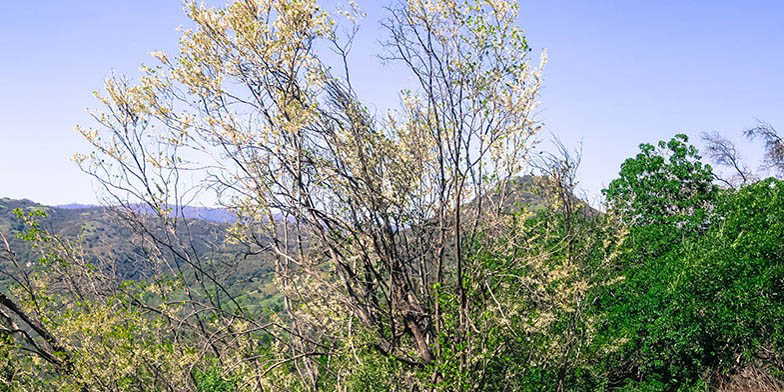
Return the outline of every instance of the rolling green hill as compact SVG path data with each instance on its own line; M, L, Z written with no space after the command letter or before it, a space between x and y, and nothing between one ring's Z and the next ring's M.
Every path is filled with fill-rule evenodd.
M41 210L47 215L39 220L42 228L59 237L82 245L89 258L113 259L118 279L136 280L145 278L149 264L145 251L133 234L112 212L103 207L80 204L73 204L62 206L46 206L26 199L20 200L0 198L0 230L9 240L12 249L21 261L33 261L39 256L17 235L25 229L24 222L14 214L14 210ZM208 267L225 277L231 291L237 293L249 307L270 305L277 295L272 279L272 262L268 254L260 254L237 258L243 252L238 246L225 243L225 233L234 218L227 210L211 208L187 207L182 212L186 216L194 254L207 260ZM511 196L501 202L505 210L515 210L523 206L533 209L546 208L542 189L535 176L524 176L509 182L507 191ZM488 199L498 202L495 195L490 195ZM596 213L589 205L586 211Z

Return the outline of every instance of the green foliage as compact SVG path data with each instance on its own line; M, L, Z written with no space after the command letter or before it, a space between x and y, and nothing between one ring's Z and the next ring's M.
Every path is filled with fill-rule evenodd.
M726 195L717 206L716 222L705 236L685 245L684 274L689 280L680 280L674 289L684 293L681 300L695 324L699 322L705 342L702 347L706 359L723 371L728 371L741 362L752 362L758 359L781 366L784 346L784 326L780 323L784 318L784 240L784 182L771 178L745 187L733 194Z
M466 283L469 293L471 328L466 335L466 341L455 342L458 314L457 298L452 292L441 290L439 294L441 309L445 312L443 328L436 343L440 355L428 372L441 376L432 386L437 390L511 390L518 391L563 390L596 390L598 383L588 374L594 355L596 323L601 320L588 314L593 302L592 292L608 275L614 242L619 233L604 216L591 214L582 208L571 214L551 209L537 208L535 212L522 211L514 214L516 230L500 236L481 235L466 252L470 256L469 269L473 271ZM460 366L466 353L466 365Z
M610 206L627 224L644 226L661 224L674 225L687 230L702 226L718 189L712 184L713 176L711 166L702 164L696 147L688 144L688 136L679 133L668 142L660 141L657 148L650 144L640 144L640 152L633 158L627 159L621 166L619 178L613 180L604 192Z
M622 248L623 262L618 274L621 279L602 294L596 311L608 319L600 338L610 346L614 343L619 347L601 358L599 369L607 375L610 386L636 390L703 390L707 374L727 375L747 367L765 363L770 373L781 372L783 330L779 322L784 318L784 299L782 295L784 244L784 182L771 179L747 186L736 192L719 192L707 182L711 170L696 161L686 161L686 157L698 158L695 148L681 145L687 139L677 137L667 144L677 159L668 164L647 145L643 145L641 154L625 163L620 179L613 182L607 193L615 212L633 224ZM633 185L633 179L640 180L641 187Z
M237 382L236 378L226 376L222 373L222 369L218 366L214 365L205 370L200 370L196 369L193 374L196 385L197 392L233 392L237 390Z

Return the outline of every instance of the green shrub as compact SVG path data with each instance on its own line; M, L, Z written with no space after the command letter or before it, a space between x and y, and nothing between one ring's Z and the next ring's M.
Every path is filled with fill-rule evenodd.
M623 343L619 350L603 359L613 386L634 386L633 390L687 390L700 387L707 373L727 374L755 363L781 364L784 333L781 322L784 318L784 210L784 183L772 178L743 188L736 193L726 193L720 196L711 215L709 228L701 235L683 237L680 242L671 242L668 249L658 256L640 260L637 243L655 239L661 231L656 225L638 227L633 233L629 257L636 257L635 262L624 271L625 280L613 285L603 298L608 321L604 334L609 338L622 339Z

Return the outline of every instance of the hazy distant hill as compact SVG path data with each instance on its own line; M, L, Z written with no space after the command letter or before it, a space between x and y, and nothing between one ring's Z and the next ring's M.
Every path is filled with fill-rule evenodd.
M23 259L34 257L27 244L17 238L17 234L25 228L22 220L16 217L13 212L16 208L28 211L32 209L43 210L47 216L39 221L41 226L52 233L69 240L81 242L92 257L116 258L122 267L120 274L125 278L134 278L140 272L132 259L140 257L143 253L141 249L129 240L130 234L124 226L115 220L114 216L102 206L71 204L64 206L45 206L26 199L20 200L0 198L0 231L7 236L15 252ZM189 230L197 252L208 252L208 244L222 242L231 214L224 210L201 208L189 208L184 211L187 217L195 217L190 219Z
M201 207L187 206L182 208L182 212L185 218L190 219L199 219L213 222L226 223L232 223L236 221L236 217L231 213L225 209L217 208ZM104 208L99 206L87 204L73 203L69 204L53 206L55 208L69 210L87 210Z
M86 209L99 208L99 206L87 204L73 203L69 204L52 206L55 208L68 209Z

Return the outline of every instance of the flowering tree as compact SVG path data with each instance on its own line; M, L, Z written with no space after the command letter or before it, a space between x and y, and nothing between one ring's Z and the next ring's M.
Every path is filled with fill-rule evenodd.
M529 47L515 22L518 4L507 0L399 1L388 7L382 59L410 71L417 83L414 89L402 91L402 107L379 118L371 114L352 86L349 52L360 12L354 4L330 14L312 0L234 0L224 8L209 9L190 2L185 8L195 27L183 32L178 55L153 52L159 65L146 67L137 84L116 76L107 81L104 93L96 94L104 109L93 113L98 126L77 128L94 147L92 154L75 156L75 160L103 186L107 200L140 237L162 273L187 279L183 295L190 310L180 309L179 317L219 360L244 337L262 331L274 337L276 352L256 373L257 379L289 367L302 384L316 389L327 371L338 381L349 375L337 365L324 366L325 358L357 360L359 351L383 358L404 378L424 372L436 383L444 377L438 362L452 352L460 372L479 371L483 363L471 360L472 350L479 350L471 314L482 303L473 303L469 282L481 279L481 270L470 265L470 250L481 237L513 228L508 212L509 182L525 169L527 152L540 126L532 117L541 80L540 71L529 64ZM238 248L232 266L195 251L181 208L192 200L213 199L239 217L227 240ZM284 313L265 323L241 304L226 281L240 263L274 263L277 287L284 296ZM316 49L334 49L340 64L329 64ZM444 308L446 298L454 298L455 307Z

